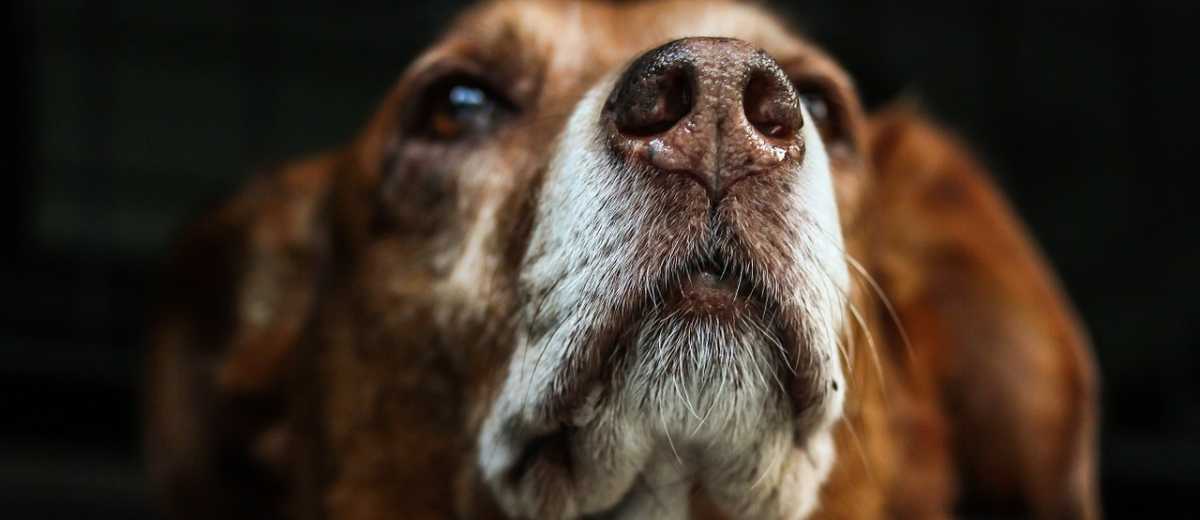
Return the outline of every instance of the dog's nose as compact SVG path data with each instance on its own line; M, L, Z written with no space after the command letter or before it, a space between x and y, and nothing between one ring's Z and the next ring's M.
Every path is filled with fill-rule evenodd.
M721 198L735 182L755 174L776 171L783 160L802 160L804 147L801 131L804 121L797 92L774 58L746 42L728 38L686 38L665 44L642 55L631 64L618 81L604 107L602 119L612 145L626 160L650 166L656 171L682 173L700 182L714 202Z

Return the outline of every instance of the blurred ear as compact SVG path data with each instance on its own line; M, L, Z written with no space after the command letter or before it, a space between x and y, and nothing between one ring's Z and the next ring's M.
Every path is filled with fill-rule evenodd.
M284 392L290 358L309 315L316 289L317 271L327 251L322 206L334 158L319 158L256 177L232 199L188 228L172 255L163 289L163 303L151 337L152 347L148 368L146 446L150 469L173 518L275 518L285 493L284 481L291 438L287 423Z
M1099 513L1095 489L1097 397L1095 370L1087 338L1050 269L985 172L962 146L910 108L900 107L874 115L870 124L870 147L878 177L868 209L875 254L868 260L908 332L919 371L931 375L950 421L954 457L961 477L960 515L977 509L1040 518L1097 518Z

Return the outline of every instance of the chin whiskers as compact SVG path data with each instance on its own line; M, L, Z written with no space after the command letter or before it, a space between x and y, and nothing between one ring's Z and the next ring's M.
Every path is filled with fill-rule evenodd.
M662 424L664 434L672 452L674 454L677 464L682 468L684 464L676 448L671 435L671 430L666 419L666 413L664 408L660 406L659 409L659 414Z

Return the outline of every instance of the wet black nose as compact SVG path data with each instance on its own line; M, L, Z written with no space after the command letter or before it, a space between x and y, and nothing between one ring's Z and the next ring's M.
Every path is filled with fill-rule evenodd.
M607 121L610 142L630 161L637 161L663 171L685 173L702 184L713 200L717 200L737 181L747 176L770 169L787 158L800 159L803 154L802 126L803 118L798 95L778 63L764 52L743 41L723 38L689 38L674 41L647 52L634 61L617 83L605 106L604 117Z

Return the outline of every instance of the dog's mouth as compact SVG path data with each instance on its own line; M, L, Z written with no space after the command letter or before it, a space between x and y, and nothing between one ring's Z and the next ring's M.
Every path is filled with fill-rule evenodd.
M651 297L632 319L630 326L639 327L646 315L686 322L699 320L710 324L733 326L739 320L752 322L779 337L785 333L777 322L780 317L781 306L759 284L746 265L719 254L709 254L690 263L676 274L665 276L656 292L661 298Z
M684 334L690 329L703 329L706 334L725 332L731 337L749 326L768 344L755 346L769 350L760 355L770 359L771 374L763 376L774 380L779 391L771 400L776 401L786 400L793 387L785 381L794 376L793 359L787 352L795 349L795 334L790 334L779 318L780 308L753 280L745 267L721 255L707 254L689 263L677 272L664 276L642 301L618 318L608 329L615 333L607 336L607 344L592 343L592 351L603 355L580 356L588 361L571 370L574 379L558 386L563 392L556 408L558 427L529 439L507 476L511 482L519 482L531 472L545 473L547 465L570 468L574 438L590 429L600 408L611 406L622 386L630 384L626 374L634 363L630 358L647 355L645 335L667 329ZM692 355L712 355L727 362L732 357L756 355L738 348L719 349L696 342ZM714 366L711 373L719 378L722 367Z
M821 265L792 246L803 237L758 216L756 206L738 206L706 215L694 211L697 205L681 205L676 211L644 217L632 241L623 237L616 255L597 255L607 261L595 268L582 264L547 283L528 276L526 326L482 439L489 450L482 463L511 510L558 516L555 508L616 518L655 500L645 492L657 483L679 482L721 494L722 507L740 508L769 499L750 492L758 482L780 482L784 469L774 463L808 441L835 404L821 387L828 377L829 343L823 335L834 301L825 299Z
M747 304L752 292L748 286L742 291L742 277L738 268L718 259L706 258L679 276L673 287L669 286L662 305L669 307L673 306L684 312L694 314L706 314L720 317L728 314L738 306Z
M782 478L781 468L768 465L808 439L818 421L808 417L824 417L828 396L819 388L824 380L822 343L810 343L815 307L802 307L792 295L804 293L797 272L758 256L761 252L740 246L739 237L717 227L710 242L692 241L688 257L645 258L661 266L650 275L633 267L604 282L622 290L608 293L613 310L562 343L535 343L518 365L517 406L498 427L506 449L495 468L509 499L530 501L515 510L547 511L548 504L569 504L578 511L614 518L647 500L645 480L690 482L712 489L750 489L769 470L772 482ZM555 354L561 356L555 370L537 373ZM721 499L729 503L741 501L734 494ZM529 390L541 377L538 390Z
M796 358L801 348L784 305L763 288L746 265L721 254L709 253L697 257L676 271L666 273L618 313L579 349L568 370L564 371L556 388L560 394L550 398L548 412L563 424L579 425L588 418L598 396L602 400L623 382L618 373L629 368L628 357L646 354L647 335L668 331L674 334L685 334L690 330L703 330L712 337L705 336L702 340L713 341L714 345L706 345L696 336L691 352L697 355L704 355L717 348L716 342L727 340L748 329L769 345L771 361L776 365L771 376L785 380L795 376ZM743 349L724 349L720 354L727 356L751 355ZM782 385L784 393L791 392L787 385Z

